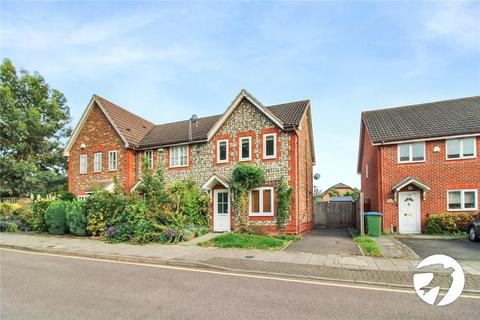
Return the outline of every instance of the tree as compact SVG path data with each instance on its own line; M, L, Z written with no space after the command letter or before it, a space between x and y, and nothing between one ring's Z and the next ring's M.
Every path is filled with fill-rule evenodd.
M0 67L0 195L19 196L31 194L45 194L59 191L66 186L66 160L62 154L63 144L70 135L71 129L67 126L70 121L69 107L65 96L57 90L51 89L42 76L36 72L32 74L22 69L18 74L10 59L5 59Z
M339 191L335 189L332 189L328 191L328 194L332 197L336 196L340 196L340 195Z

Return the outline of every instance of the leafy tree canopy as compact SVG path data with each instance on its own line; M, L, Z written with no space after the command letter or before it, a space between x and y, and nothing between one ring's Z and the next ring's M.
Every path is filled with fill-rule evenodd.
M70 121L69 107L65 96L57 90L51 89L42 76L36 72L32 74L22 69L18 74L10 59L5 59L0 67L0 193L4 196L15 196L32 194L44 194L58 191L66 185L66 160L62 155L63 144L71 133L71 129L67 126Z

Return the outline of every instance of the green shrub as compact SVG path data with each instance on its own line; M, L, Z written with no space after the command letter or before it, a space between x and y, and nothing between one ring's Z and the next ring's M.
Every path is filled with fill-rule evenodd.
M470 222L475 218L476 214L474 213L447 213L445 214L430 214L427 219L426 228L425 232L429 234L453 234L467 231L467 228Z
M56 200L49 205L45 212L45 221L48 228L48 232L51 234L63 234L67 231L66 216L67 202L60 200Z
M113 194L106 191L98 191L85 200L85 209L87 216L87 225L86 229L88 234L95 236L103 236L108 227L112 224L112 221L125 209L126 198L123 194L114 192Z
M19 230L18 226L14 223L7 223L4 229L5 232L18 232Z
M169 196L169 205L172 213L176 216L184 216L185 224L192 226L208 226L210 222L210 200L209 196L202 192L193 180L179 180L174 182L167 187L167 192ZM175 224L175 219L171 219L171 223Z
M285 226L290 220L290 207L291 197L294 189L288 186L284 181L282 176L279 182L277 192L277 214L275 218L276 224L282 233L285 227Z
M76 198L74 194L70 192L65 191L61 191L63 192L59 193L58 198L59 200L70 201L74 201Z
M33 200L28 208L20 218L27 225L34 231L39 232L47 232L48 228L45 219L45 213L50 204L52 203L53 199L49 198L39 198L34 200Z
M68 228L69 232L73 234L78 236L82 236L86 235L87 219L85 209L85 205L84 201L71 201L66 204L66 221Z

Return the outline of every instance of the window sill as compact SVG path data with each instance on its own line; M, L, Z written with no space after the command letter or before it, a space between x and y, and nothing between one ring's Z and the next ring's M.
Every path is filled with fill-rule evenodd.
M464 160L470 160L478 158L475 156L471 157L467 157L453 158L446 158L447 161Z
M468 208L466 209L447 209L448 212L465 212L476 211L479 209L477 208Z
M252 161L252 159L250 158L243 158L242 160L242 158L238 160L241 162L245 162Z
M118 170L119 169L110 169L108 171L110 172L114 172Z
M184 168L190 167L187 165L182 165L180 166L170 166L169 169L173 169Z
M275 156L265 156L261 159L266 160L275 160L278 158Z
M423 163L427 162L424 160L420 160L422 161L397 161L397 164L414 164Z
M271 217L275 215L272 213L249 213L249 216L252 217Z

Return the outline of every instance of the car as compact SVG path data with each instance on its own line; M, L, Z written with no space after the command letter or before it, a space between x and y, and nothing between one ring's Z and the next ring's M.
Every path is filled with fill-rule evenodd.
M480 214L472 221L471 221L468 227L468 229L469 239L472 241L479 241L480 239Z

